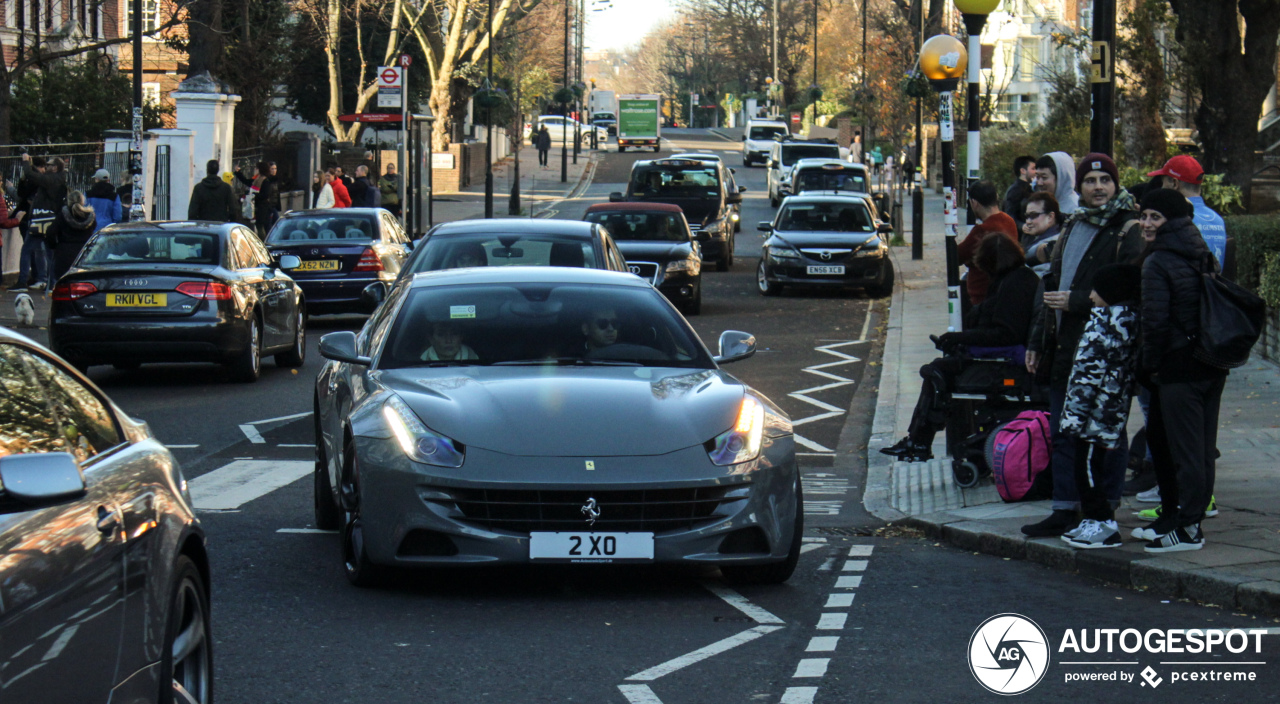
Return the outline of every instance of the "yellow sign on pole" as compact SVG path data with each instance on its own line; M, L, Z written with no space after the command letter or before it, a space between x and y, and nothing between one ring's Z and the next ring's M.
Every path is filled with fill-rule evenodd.
M1092 45L1090 83L1110 83L1113 79L1113 58L1109 43L1104 41L1094 41Z

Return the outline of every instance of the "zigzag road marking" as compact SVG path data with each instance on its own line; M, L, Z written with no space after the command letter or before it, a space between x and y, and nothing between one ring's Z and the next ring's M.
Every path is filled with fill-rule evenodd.
M845 414L847 410L810 397L807 395L854 384L855 381L824 370L833 367L859 362L860 358L846 354L835 348L866 342L866 339L833 343L816 347L815 350L838 357L837 361L830 362L805 368L801 370L833 381L830 383L789 393L790 397L810 404L822 410L822 413L792 421L793 427ZM795 441L800 445L817 453L834 454L833 450L795 433Z

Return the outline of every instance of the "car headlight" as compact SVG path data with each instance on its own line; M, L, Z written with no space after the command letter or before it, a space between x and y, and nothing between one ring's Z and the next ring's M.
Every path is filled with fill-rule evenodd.
M694 259L682 259L668 262L665 268L666 273L686 272L692 275L698 274L700 270L700 262Z
M882 241L878 238L873 237L866 242L856 251L855 256L859 257L863 257L879 255L883 245Z
M759 401L750 396L745 396L742 401L734 427L722 433L706 443L709 456L712 462L719 466L733 465L755 459L760 453L764 424L764 407Z
M734 222L738 222L740 219L740 214L737 212L735 212L731 214L731 218Z
M465 456L465 449L462 444L428 429L408 406L396 396L390 396L383 406L383 414L392 433L406 456L415 461L436 466L449 467L461 467Z
M799 252L789 247L771 246L768 250L770 256L775 259L801 259L801 256Z

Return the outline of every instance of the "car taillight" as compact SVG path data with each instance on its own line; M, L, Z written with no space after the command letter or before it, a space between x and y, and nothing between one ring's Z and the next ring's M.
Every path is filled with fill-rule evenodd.
M233 297L230 285L220 282L197 282L193 281L179 284L175 290L179 293L193 298L205 300L229 300Z
M53 301L70 301L82 298L88 296L97 292L97 288L93 283L85 282L73 282L69 283L61 283L56 286L52 294Z
M359 272L374 272L385 270L379 258L372 248L366 248L361 255L360 259L352 271Z

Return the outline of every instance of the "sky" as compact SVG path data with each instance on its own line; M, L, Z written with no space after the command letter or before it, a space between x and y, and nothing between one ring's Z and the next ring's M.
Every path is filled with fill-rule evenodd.
M591 11L591 6L603 0L586 0L587 10L587 22L585 44L591 50L622 49L637 42L657 23L671 16L674 11L671 0L612 0L612 7L598 12Z

